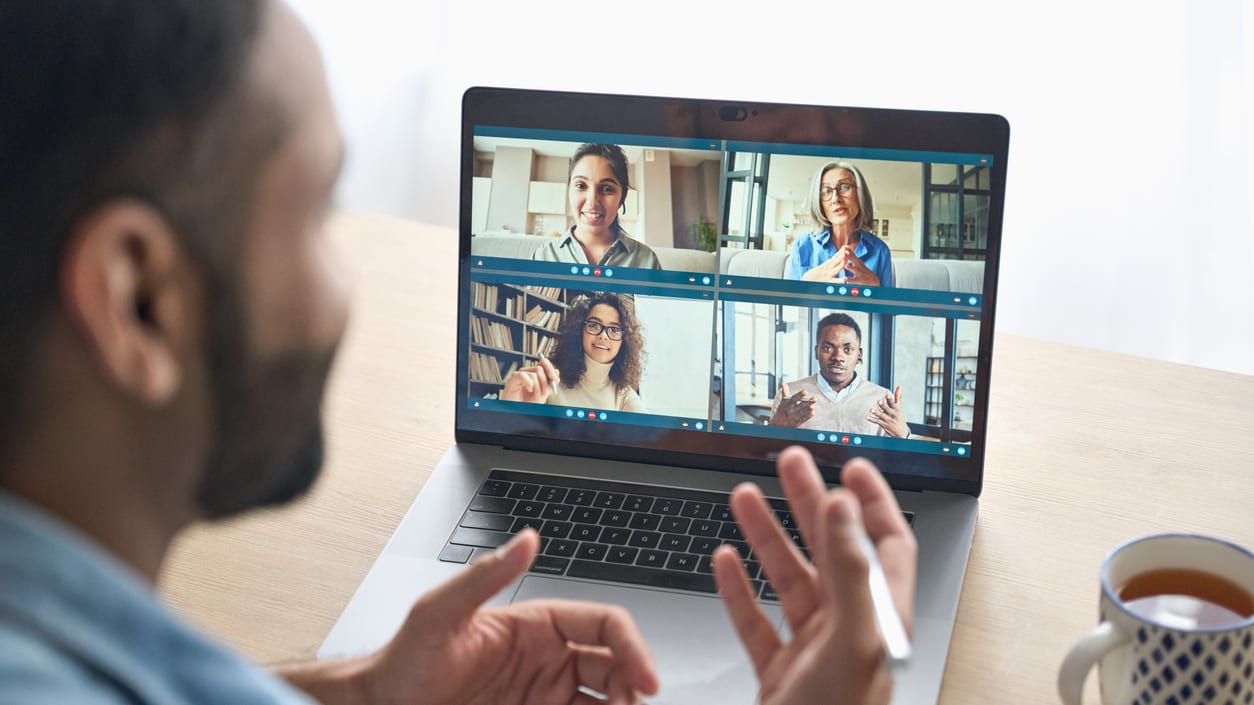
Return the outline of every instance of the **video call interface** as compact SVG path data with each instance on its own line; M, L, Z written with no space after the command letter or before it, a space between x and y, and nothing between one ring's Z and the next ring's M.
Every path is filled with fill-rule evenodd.
M957 457L968 457L977 416L976 397L992 156L719 141L480 127L475 130L472 181L470 326L462 382L469 408L533 418L538 435L576 436L583 430L566 424L598 424L645 445L658 431L676 430Z

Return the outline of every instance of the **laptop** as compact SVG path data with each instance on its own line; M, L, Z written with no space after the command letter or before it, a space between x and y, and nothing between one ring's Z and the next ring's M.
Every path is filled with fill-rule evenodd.
M913 661L897 678L895 703L937 701L982 490L1009 126L996 115L614 95L476 87L464 93L462 118L458 329L446 333L457 346L455 444L446 453L318 652L320 659L356 655L378 648L393 635L413 601L525 527L536 527L545 545L531 570L488 604L557 597L623 604L635 617L656 659L662 690L650 703L754 703L758 694L753 672L714 589L708 558L714 547L729 542L741 550L764 611L786 631L776 595L726 508L729 490L751 480L779 499L773 459L789 444L808 447L832 485L844 460L863 455L883 470L919 539ZM847 222L858 227L857 264L823 264ZM868 402L888 395L899 411L892 420L874 419ZM536 370L559 368L562 382L539 388ZM785 503L775 501L777 515L801 545ZM783 408L800 400L804 419Z

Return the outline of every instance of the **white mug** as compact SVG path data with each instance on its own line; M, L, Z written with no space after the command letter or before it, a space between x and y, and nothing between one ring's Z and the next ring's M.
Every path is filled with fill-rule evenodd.
M1161 534L1133 540L1114 550L1102 565L1099 626L1079 640L1064 659L1057 681L1064 705L1081 705L1084 682L1094 663L1100 663L1100 693L1104 705L1254 705L1254 605L1254 553L1226 540L1191 534ZM1188 576L1187 570L1215 576L1246 593L1236 613L1188 598L1160 597L1135 600L1138 585L1146 584L1146 574L1174 574L1178 581Z

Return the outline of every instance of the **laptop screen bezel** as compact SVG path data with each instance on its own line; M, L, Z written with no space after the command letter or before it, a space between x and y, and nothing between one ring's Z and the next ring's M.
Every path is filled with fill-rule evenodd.
M772 142L821 147L834 146L991 155L989 217L975 399L969 458L947 457L822 444L810 446L828 482L837 482L839 465L856 454L877 463L892 486L900 490L938 490L979 496L982 489L987 442L988 401L1010 125L996 114L923 111L563 92L474 86L464 93L462 114L458 275L458 386L455 392L455 437L458 443L483 443L518 450L765 475L774 475L773 455L788 444L771 439L696 431L667 431L658 438L654 447L623 445L618 441L632 437L630 431L601 425L602 440L543 438L523 432L483 430L492 412L470 409L464 378L469 352L472 191L474 130L476 126L605 133L750 142ZM730 444L738 451L730 454L716 452Z

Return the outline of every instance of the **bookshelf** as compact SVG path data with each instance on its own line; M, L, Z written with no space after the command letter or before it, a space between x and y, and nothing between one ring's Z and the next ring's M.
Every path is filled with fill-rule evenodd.
M955 371L951 387L947 390L945 382L945 357L926 357L924 395L924 425L935 427L946 427L960 431L970 431L972 427L976 381L977 358L973 356L954 356ZM949 414L945 413L948 402ZM952 394L952 401L946 398Z
M551 287L523 286L474 282L472 286L471 342L469 358L469 396L476 397L493 395L499 392L509 374L518 368L536 364L541 355L551 356L556 346L556 333L569 306L567 290Z

